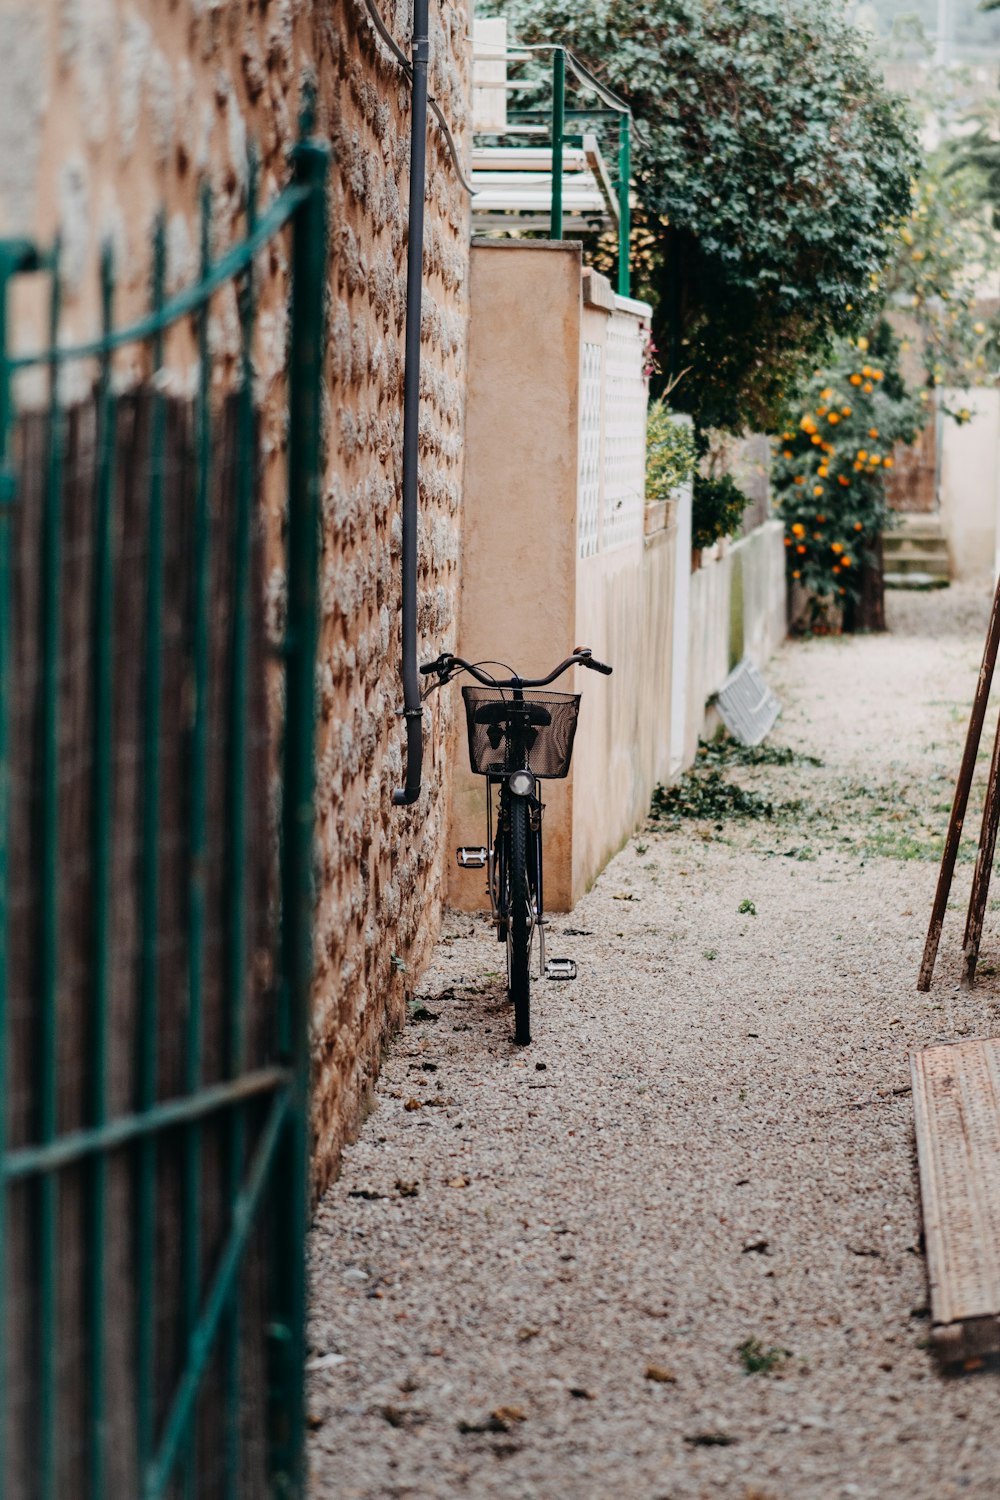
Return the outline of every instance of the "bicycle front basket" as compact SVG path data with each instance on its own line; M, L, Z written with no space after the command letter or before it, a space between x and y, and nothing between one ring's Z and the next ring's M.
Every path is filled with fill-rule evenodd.
M524 690L522 699L515 700L511 690L467 685L462 688L466 709L471 771L480 775L505 773L527 764L537 778L563 778L568 774L577 724L580 695L537 690Z

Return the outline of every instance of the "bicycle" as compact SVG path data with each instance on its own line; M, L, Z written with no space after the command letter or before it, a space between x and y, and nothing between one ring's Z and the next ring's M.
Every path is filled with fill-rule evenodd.
M508 995L514 1009L516 1045L530 1045L531 953L537 931L539 943L539 977L567 980L576 978L576 965L570 960L545 957L545 920L543 900L542 807L538 784L541 780L565 777L569 772L581 694L541 691L576 664L610 676L613 667L595 660L589 648L578 648L548 675L537 679L519 678L506 663L486 662L470 663L447 652L419 669L424 676L436 674L438 679L424 692L424 698L462 673L470 674L478 685L463 685L471 769L487 779L487 840L485 846L460 846L456 852L461 869L485 868L492 915L498 940L506 943ZM512 675L497 679L485 667L501 667ZM497 805L494 840L494 800Z

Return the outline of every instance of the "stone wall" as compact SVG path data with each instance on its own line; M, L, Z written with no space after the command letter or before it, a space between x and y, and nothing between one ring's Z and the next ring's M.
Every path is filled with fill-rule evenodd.
M443 888L443 846L447 823L450 733L456 693L436 694L425 723L424 794L412 810L391 807L391 793L402 779L399 662L399 568L402 378L409 91L395 63L380 61L360 0L344 0L344 30L324 22L340 109L335 131L339 157L334 207L333 382L335 461L328 486L324 594L329 610L325 637L318 835L323 879L317 934L317 1125L321 1163L332 1165L346 1129L356 1120L388 1030L402 1021L406 1002L436 934ZM419 625L422 659L455 647L467 335L468 205L436 126L431 124L429 142L422 370L420 588ZM466 40L471 23L465 5L432 4L432 92L462 141L470 74Z
M65 302L59 337L76 340L96 331L99 247L110 239L118 270L117 320L136 315L147 305L151 230L158 211L166 213L169 291L197 275L199 185L211 183L216 254L244 233L249 142L259 152L262 205L285 185L305 80L316 85L318 130L332 140L331 225L318 741L316 990L314 1038L318 1186L334 1172L341 1143L360 1117L384 1039L397 1024L435 933L440 905L452 703L444 694L427 717L426 792L413 810L392 809L391 792L402 776L399 670L399 514L410 86L357 0L8 0L0 10L0 80L6 105L0 129L0 234L25 233L46 244L60 230ZM421 434L420 632L427 654L454 645L467 328L468 208L440 131L429 128ZM268 600L272 618L281 615L287 259L281 242L259 257L260 305L254 372L264 455L263 495L270 562ZM432 89L462 149L469 95L469 2L432 0ZM213 303L211 344L221 383L235 373L239 326L232 288ZM16 303L15 337L23 346L39 340L45 314L30 287ZM183 331L167 345L170 384L190 390L194 345ZM386 24L405 49L409 7L405 0L378 0ZM120 384L149 372L133 353L116 370Z

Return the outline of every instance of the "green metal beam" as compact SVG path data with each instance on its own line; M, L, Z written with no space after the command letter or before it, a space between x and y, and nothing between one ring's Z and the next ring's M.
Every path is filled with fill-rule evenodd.
M98 425L93 596L93 766L91 831L92 854L93 1017L90 1050L90 1124L100 1130L107 1121L110 966L110 911L113 802L113 660L114 548L113 503L116 439L116 404L111 388L111 355L106 351L101 358L97 397ZM90 1162L86 1268L88 1304L89 1463L91 1500L106 1500L106 1338L107 1292L105 1270L107 1202L107 1161L104 1153L96 1153ZM111 247L105 244L101 265L103 334L111 332L114 277Z
M563 160L565 125L565 70L566 64L565 51L557 46L553 53L553 61L551 147L551 208L550 239L561 242L563 235Z
M160 1500L167 1491L179 1450L187 1434L198 1392L206 1371L216 1335L236 1281L260 1201L277 1158L280 1141L293 1095L290 1091L282 1093L275 1098L255 1152L247 1180L234 1205L233 1222L201 1314L189 1341L186 1364L164 1425L163 1436L155 1457L144 1472L143 1500Z
M241 382L238 397L231 633L231 671L227 802L229 867L226 1000L226 1064L228 1076L235 1077L245 1067L248 948L247 917L247 748L249 713L249 665L252 541L256 464L252 349L255 318L254 266L248 264L239 293L241 337ZM238 1287L234 1287L226 1309L225 1352L225 1398L226 1500L237 1500L240 1488L240 1448L241 1326ZM245 1149L245 1122L241 1110L231 1113L225 1148L227 1211L231 1213L241 1182ZM247 233L252 236L256 229L258 166L256 150L251 148L248 160Z
M292 1075L288 1067L272 1066L254 1070L233 1080L203 1088L197 1093L158 1103L148 1111L116 1117L102 1126L64 1133L47 1145L18 1148L7 1152L0 1160L0 1175L8 1182L63 1169L97 1153L114 1151L153 1135L185 1125L194 1120L245 1104L256 1097L289 1087Z
M280 195L261 218L254 233L214 263L209 280L184 289L163 302L146 316L101 338L63 347L54 356L59 363L100 356L102 352L149 340L172 324L192 315L228 282L245 270L259 252L278 231L294 217L310 194L300 185L293 185ZM13 370L49 363L52 357L48 349L9 359L9 367ZM23 242L29 250L34 250L28 242ZM37 269L33 264L21 269Z
M630 297L630 241L631 237L630 206L631 147L630 116L626 114L621 116L619 123L619 185L618 293L623 296Z
M58 364L54 357L49 360L48 467L43 512L39 635L41 643L41 745L40 928L38 1126L42 1144L54 1140L58 1129L58 1006L60 917L59 908L59 732L62 502L65 413L60 404ZM58 1182L48 1176L38 1183L38 1241L40 1385L37 1411L39 1426L39 1494L42 1500L55 1500L58 1481L58 1366L59 1350L58 1303ZM51 279L49 318L50 351L57 348L60 311L59 245L57 240Z
M306 1300L305 1249L308 1215L309 1125L309 1028L313 967L313 860L315 729L315 668L317 643L321 409L327 275L326 145L303 140L293 151L294 179L311 194L294 223L289 390L287 566L288 630L291 642L285 677L284 795L282 813L281 919L280 962L281 990L280 1043L295 1076L293 1102L280 1153L279 1174L283 1197L277 1211L273 1331L273 1385L271 1464L275 1493L284 1500L299 1500L304 1493L304 1376Z
M137 1111L147 1113L155 1104L157 1089L159 990L160 795L164 578L164 471L166 448L166 411L164 395L157 382L164 363L164 324L157 319L163 305L166 266L165 223L162 213L157 219L153 235L152 307L157 327L152 346L153 391L149 456L143 741L141 795L139 1012L138 1016ZM152 1454L155 1417L155 1301L156 1283L157 1153L155 1137L146 1133L138 1141L136 1209L136 1428L138 1468L143 1472Z
M202 303L197 313L198 377L195 442L197 471L192 556L193 592L192 661L193 713L190 742L189 947L189 987L184 1060L184 1086L189 1095L197 1093L202 1084L205 938L207 895L208 710L209 702L211 524L209 510L212 469L211 362L209 343L209 303ZM200 1118L186 1126L184 1144L181 1269L184 1337L189 1340L197 1323L201 1260L202 1131ZM205 181L201 193L200 282L205 283L211 274L211 188ZM195 1495L197 1428L189 1436L184 1455L183 1488L189 1500Z
M37 269L39 258L33 243L22 239L0 241L0 1163L6 1148L8 1091L8 986L10 859L10 710L12 659L11 619L12 567L12 522L16 491L16 477L11 458L13 414L11 382L12 370L8 345L9 289L12 278L21 271ZM7 1195L0 1182L0 1493L5 1487L7 1442L6 1359L7 1335Z

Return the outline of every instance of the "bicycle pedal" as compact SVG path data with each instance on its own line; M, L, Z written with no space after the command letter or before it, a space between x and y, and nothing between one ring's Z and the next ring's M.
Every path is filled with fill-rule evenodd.
M546 961L545 970L546 978L552 980L574 980L577 976L577 966L574 960L559 958L550 958Z
M488 861L488 852L485 847L467 846L459 846L456 850L456 857L459 867L466 869L478 869L485 868Z

